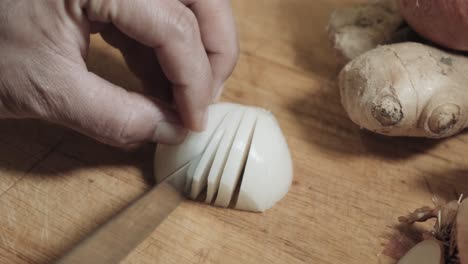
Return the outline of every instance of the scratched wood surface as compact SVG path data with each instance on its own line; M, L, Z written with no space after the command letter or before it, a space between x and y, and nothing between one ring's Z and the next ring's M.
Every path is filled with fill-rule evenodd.
M241 46L241 54L237 68L227 83L223 100L268 108L276 115L285 134L294 160L294 182L288 195L273 208L262 214L250 213L216 208L190 201L185 202L126 259L124 263L330 263L338 264L393 263L383 252L399 216L413 209L430 203L432 194L450 200L458 193L468 190L468 164L465 155L468 144L468 133L438 141L422 139L388 138L364 132L348 120L342 108L334 79L337 71L336 62L326 40L325 26L330 10L353 1L325 0L237 0L233 3ZM0 121L0 263L49 263L121 208L152 186L152 162L154 146L148 145L130 153L100 144L69 130L37 121L23 120L19 121ZM140 89L144 85L128 71L119 52L108 46L98 37L94 35L88 63L91 70L125 87Z

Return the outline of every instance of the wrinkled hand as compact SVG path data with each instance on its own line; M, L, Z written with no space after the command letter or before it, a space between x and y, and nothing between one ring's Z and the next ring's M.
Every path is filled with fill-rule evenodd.
M183 139L187 128L198 131L203 129L207 106L220 94L222 85L231 73L237 60L238 46L229 1L223 0L49 0L40 1L20 0L0 0L0 118L39 118L72 128L105 143L120 146L130 146L147 141L176 143ZM89 36L91 31L103 29L107 23L125 35L154 50L155 57L170 85L174 104L136 93L130 92L107 81L88 71L84 61L89 45Z

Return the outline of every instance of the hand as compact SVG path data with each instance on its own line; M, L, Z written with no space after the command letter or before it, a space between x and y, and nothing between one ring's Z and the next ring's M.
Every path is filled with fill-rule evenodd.
M120 146L131 146L148 140L166 143L177 143L184 138L187 128L198 131L203 129L207 106L220 94L222 85L231 73L237 60L238 46L229 0L67 0L30 1L26 0L0 0L0 118L39 118L72 128L105 143ZM125 35L154 50L154 58L169 82L175 107L168 102L137 93L130 92L101 78L87 70L84 60L88 49L90 32L103 30L108 24Z

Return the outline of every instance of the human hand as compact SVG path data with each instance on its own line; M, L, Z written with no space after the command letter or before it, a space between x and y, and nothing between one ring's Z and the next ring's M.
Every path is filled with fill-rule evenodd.
M207 107L219 94L223 83L231 73L237 60L238 46L229 0L136 0L132 1L112 0L29 1L25 0L0 0L0 118L37 118L67 126L107 144L129 147L148 140L165 143L176 143L183 139L187 128L202 131ZM155 57L170 85L175 107L168 102L126 90L103 79L88 71L84 62L88 49L90 31L101 31L109 23L120 32L154 50ZM161 90L165 87L153 87Z

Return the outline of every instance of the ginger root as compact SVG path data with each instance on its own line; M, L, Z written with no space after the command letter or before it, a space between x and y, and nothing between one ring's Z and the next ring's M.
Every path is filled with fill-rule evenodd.
M442 51L438 49L417 43L401 43L385 46L381 46L366 53L353 60L344 67L339 76L339 84L342 103L352 121L364 128L379 133L392 136L413 136L435 138L447 137L459 132L467 126L468 109L465 86L468 81L468 58Z
M468 81L468 58L458 54L445 51L421 43L407 42L385 45L385 43L402 41L405 37L398 31L403 22L395 0L381 0L344 8L333 13L328 27L333 45L344 60L352 60L340 71L339 84L342 105L353 122L366 129L378 133L391 136L409 136L435 138L442 138L456 134L466 127L468 105L465 106L465 85Z

